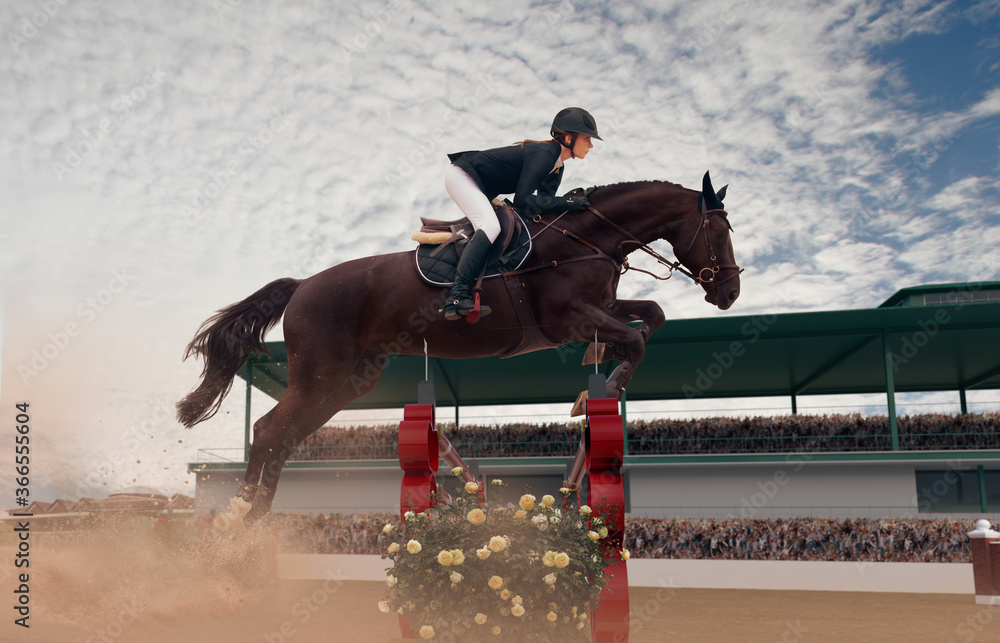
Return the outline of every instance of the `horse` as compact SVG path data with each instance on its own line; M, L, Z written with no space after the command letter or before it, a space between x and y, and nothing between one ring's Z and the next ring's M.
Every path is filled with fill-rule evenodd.
M616 299L620 276L630 268L627 255L641 248L670 270L685 274L705 290L705 301L725 311L739 297L741 270L736 263L730 234L732 230L723 202L726 187L716 192L706 171L700 192L666 181L625 182L587 189L588 209L560 213L534 213L529 226L534 248L524 267L481 283L483 298L492 304L493 313L474 324L445 320L441 311L448 289L430 285L417 276L413 250L344 261L306 279L279 278L243 300L222 309L203 323L186 349L184 359L194 355L205 359L200 384L177 404L177 418L187 429L214 416L231 388L236 374L253 353L266 353L263 336L282 318L288 358L288 388L276 406L255 422L246 472L227 511L216 517L223 530L241 519L248 527L269 511L284 463L298 445L351 402L372 390L390 355L426 355L442 358L477 358L526 352L583 340L591 341L590 362L620 360L607 381L607 396L620 398L643 357L646 340L666 321L661 307L653 301ZM670 243L678 261L668 261L647 245L661 239ZM503 287L513 279L535 322L525 322L524 303Z

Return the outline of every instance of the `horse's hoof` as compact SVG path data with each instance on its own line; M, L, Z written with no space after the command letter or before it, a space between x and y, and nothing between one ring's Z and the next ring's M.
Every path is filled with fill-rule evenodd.
M239 497L233 497L230 502L230 506L228 511L224 513L216 515L213 521L213 528L220 532L226 532L242 522L242 518L247 515L252 507L251 503Z
M571 410L571 417L576 417L584 415L586 412L586 404L588 397L588 391L584 390L579 394Z

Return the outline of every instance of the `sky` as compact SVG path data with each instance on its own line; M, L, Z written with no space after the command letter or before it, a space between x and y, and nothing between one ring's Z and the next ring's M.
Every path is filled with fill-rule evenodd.
M0 418L0 450L11 448L17 403L29 403L33 499L97 497L135 485L194 495L194 479L184 471L200 450L243 445L243 395L231 394L217 417L188 431L173 420L173 404L197 384L201 363L180 358L201 321L279 276L303 278L347 259L414 248L409 236L420 216L459 217L443 186L448 152L502 146L525 138L544 139L556 110L582 106L595 116L602 138L585 161L568 161L563 188L658 178L697 188L708 169L717 187L725 184L737 260L745 268L740 299L725 313L706 305L700 288L680 280L659 283L634 273L622 278L620 297L656 299L670 319L874 307L901 288L924 284L1000 279L1000 32L1000 2L808 2L747 0L572 2L286 1L71 2L16 0L0 3L0 257ZM14 481L0 474L0 508L12 505ZM260 399L254 417L271 405Z

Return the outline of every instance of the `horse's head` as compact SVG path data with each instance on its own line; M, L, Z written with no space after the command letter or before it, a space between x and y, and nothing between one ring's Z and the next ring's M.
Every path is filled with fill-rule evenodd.
M707 171L703 179L703 187L698 199L698 228L688 226L689 232L686 239L680 238L674 242L675 254L706 292L705 300L723 310L727 309L736 301L740 291L740 269L736 263L730 234L732 230L723 202L727 186L715 192L709 175Z

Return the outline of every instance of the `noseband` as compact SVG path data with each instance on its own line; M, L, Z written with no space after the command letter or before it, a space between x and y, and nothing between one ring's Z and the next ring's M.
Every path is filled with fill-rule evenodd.
M702 210L702 220L688 247L678 261L670 261L609 219L593 207L588 207L589 211L627 237L617 245L621 258L621 275L630 270L644 273L660 280L669 279L675 270L690 278L698 285L710 283L715 290L726 282L742 273L743 269L735 264L719 264L709 228L709 217L715 215L726 217L728 213L722 209ZM660 276L648 271L630 266L624 249L625 245L634 245L669 269L667 276ZM709 259L715 265L703 268L696 275L680 263L692 252L699 235L704 237ZM716 282L716 276L722 269L731 269L735 271L723 280Z

